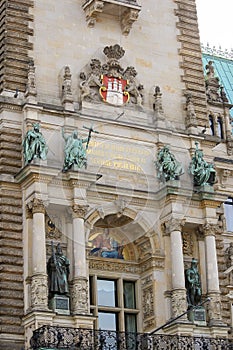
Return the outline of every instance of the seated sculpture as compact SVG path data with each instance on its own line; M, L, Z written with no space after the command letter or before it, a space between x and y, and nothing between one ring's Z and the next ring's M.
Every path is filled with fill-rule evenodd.
M195 186L202 186L207 184L212 185L216 182L216 172L213 165L214 164L208 163L203 159L203 153L202 151L198 149L198 142L195 142L196 148L195 152L189 167L189 171L193 176L193 182Z
M25 163L26 165L32 161L33 159L38 158L44 160L46 160L47 157L48 147L46 143L45 139L40 131L40 127L39 123L34 123L33 126L33 130L31 130L27 131L26 135L23 141L23 152Z
M184 173L182 165L175 158L175 157L170 151L168 146L164 146L159 152L158 154L157 161L155 161L155 163L157 170L157 175L160 180L164 182L165 181L174 180L178 180L180 175Z
M77 130L74 130L72 134L69 136L65 136L64 131L64 129L62 129L62 134L65 141L65 146L64 151L65 155L64 159L63 172L65 172L69 170L72 166L72 165L76 164L78 168L86 167L87 165L86 150L83 146L83 144L88 142L88 138L84 139L78 138L78 134Z

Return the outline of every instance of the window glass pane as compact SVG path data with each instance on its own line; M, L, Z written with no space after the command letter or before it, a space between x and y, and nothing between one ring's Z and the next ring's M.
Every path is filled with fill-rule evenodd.
M224 205L224 210L226 222L226 227L227 231L229 231L233 232L233 199L232 201L227 203L227 201Z
M125 313L125 331L128 332L135 332L137 331L136 322L136 315L134 314L129 314Z
M104 330L110 330L117 331L117 314L115 313L99 312L98 315L99 325L99 329Z
M97 279L97 289L98 301L98 305L115 307L116 305L116 287L115 289L116 284L114 280L105 280Z
M135 283L133 282L124 281L123 283L124 289L124 306L125 308L129 308L134 309L136 307L135 304Z

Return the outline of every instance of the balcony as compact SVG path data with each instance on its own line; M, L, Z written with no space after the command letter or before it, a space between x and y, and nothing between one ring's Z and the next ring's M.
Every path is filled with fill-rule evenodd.
M137 0L85 0L82 6L86 16L86 21L89 27L94 27L96 22L101 16L101 14L105 14L113 16L117 19L119 18L121 23L122 35L128 35L131 29L133 24L138 18L139 13L141 9L141 5L138 5Z
M46 325L34 331L30 343L32 350L70 349L71 350L126 350L174 350L178 349L187 350L233 350L233 345L230 340L223 338L193 337L170 335L151 335L148 333L130 333L109 331L68 328L62 327L48 326Z

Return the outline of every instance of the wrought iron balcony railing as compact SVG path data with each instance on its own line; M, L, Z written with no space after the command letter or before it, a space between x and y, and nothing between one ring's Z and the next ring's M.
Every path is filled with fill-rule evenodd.
M223 338L193 337L170 335L148 335L150 334L120 332L97 330L78 329L52 326L44 326L34 331L30 343L31 349L36 350L56 349L85 350L182 350L233 350L233 345L230 340Z

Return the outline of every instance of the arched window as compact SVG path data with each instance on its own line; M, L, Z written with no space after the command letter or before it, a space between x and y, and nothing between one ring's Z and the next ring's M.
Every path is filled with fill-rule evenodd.
M224 139L223 128L223 124L222 119L223 118L219 117L217 119L217 132L218 136L222 139Z
M214 124L213 116L211 115L209 115L209 125L211 133L211 135L215 135Z

